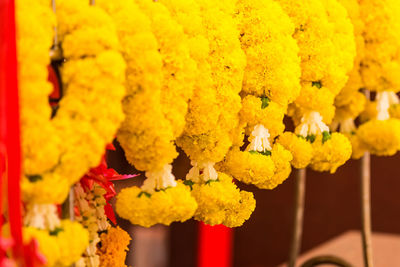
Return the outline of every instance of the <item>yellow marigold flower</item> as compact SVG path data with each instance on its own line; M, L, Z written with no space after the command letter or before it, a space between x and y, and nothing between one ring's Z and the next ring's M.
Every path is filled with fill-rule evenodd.
M378 114L376 101L367 100L363 111L360 115L360 121L363 122L376 118Z
M116 209L119 216L128 220L133 224L149 227L158 223L168 225L175 221L186 221L192 217L197 207L196 201L191 195L189 189L178 180L177 186L160 190L150 194L137 187L124 188L117 196Z
M324 87L320 88L317 86L303 83L302 90L300 96L296 100L295 105L290 106L288 114L294 118L296 125L300 122L301 117L306 113L312 111L316 111L322 115L324 123L329 124L332 120L335 114L334 99L335 97L330 90Z
M256 125L261 124L268 129L272 139L276 136L282 133L285 127L283 121L285 111L282 106L265 98L262 98L251 95L248 95L242 99L242 108L240 112L240 119L241 123L246 123L247 125L245 133L246 135L250 135Z
M161 94L161 102L164 114L171 124L175 138L181 135L185 125L185 116L187 111L189 98L192 96L194 85L195 75L198 71L195 61L191 58L188 39L183 30L182 26L178 24L171 15L167 8L159 2L154 2L150 0L135 0L140 8L150 19L153 32L157 39L159 45L159 49L163 62L163 66L162 70L164 79Z
M116 227L112 227L108 229L107 233L103 233L100 235L101 243L101 247L97 251L97 253L100 257L100 266L105 267L126 267L125 263L126 255L127 251L129 251L128 245L129 245L131 239L128 233L122 229L118 226Z
M60 249L60 258L57 266L69 266L75 262L79 259L86 248L89 244L89 235L86 229L84 229L82 225L76 222L72 222L64 219L61 223L61 229L56 229L54 234L58 245Z
M392 104L389 109L389 113L391 118L393 118L400 119L400 104Z
M255 208L256 204L256 202L252 193L250 192L245 191L241 190L240 193L241 200L240 201L235 203L235 205L230 208L226 210L225 220L224 220L223 224L228 227L237 227L241 226L244 222L245 220L249 219Z
M117 196L116 207L116 211L120 217L130 220L131 223L147 227L149 227L154 224L155 218L152 217L151 198L147 195L138 187L129 187L121 190L121 191Z
M336 98L335 102L336 108L335 119L333 120L341 122L346 119L351 118L355 118L364 110L366 102L366 98L365 95L357 91L356 91L351 94L348 95L346 101L340 101L343 103L338 104L338 98Z
M357 131L357 135L361 141L371 153L380 156L390 156L395 154L400 148L400 120L393 118L385 120L379 120L373 119L359 126Z
M59 259L61 254L59 246L55 237L51 235L48 231L44 230L37 229L32 227L24 227L23 229L24 243L30 243L31 239L35 239L38 243L40 253L46 258L46 262L44 266L48 266L49 267L54 266Z
M273 146L271 153L271 158L274 164L275 168L275 173L271 178L264 181L255 185L258 187L264 189L273 189L279 185L288 178L291 172L291 166L290 162L293 160L292 154L281 145L278 143Z
M305 139L291 132L286 132L280 135L277 142L290 151L293 157L291 163L294 168L301 169L307 167L311 161L313 153L312 145Z
M344 135L348 138L351 143L352 147L352 159L360 159L367 151L365 146L361 141L359 137L356 133L357 132L354 132L350 133L344 133Z
M84 229L82 225L76 222L72 222L68 220L63 220L60 227L50 232L50 236L48 236L54 240L50 242L51 241L47 240L49 247L45 247L52 253L59 253L51 255L52 259L55 259L56 262L53 266L69 266L75 262L79 259L86 248L89 244L89 234L86 229ZM41 230L35 230L36 233ZM57 254L57 259L54 258Z
M365 24L363 35L365 40L365 56L362 62L361 72L366 88L372 91L380 91L389 90L398 91L400 87L400 82L398 78L400 75L400 37L398 33L400 30L400 6L398 0L359 0L361 16ZM382 25L391 25L386 27Z
M296 41L292 36L294 32L294 26L287 14L282 9L278 4L271 0L264 1L250 0L240 0L236 2L234 17L238 21L239 37L242 48L246 54L248 63L246 67L243 82L243 93L250 94L259 97L265 96L278 103L283 106L285 106L296 99L300 91L300 59L298 55L299 50Z
M199 135L187 136L185 135L178 139L177 143L193 161L200 162L208 161L213 162L218 162L224 159L225 156L232 144L233 140L221 127L222 126L217 126L217 128L207 134Z
M231 175L236 179L242 182L249 184L259 184L271 179L274 175L275 170L275 166L269 151L268 155L254 151L241 151L237 148L231 150L227 155L222 167L221 170Z
M163 191L157 192L152 195L153 200L152 200L154 204L152 205L155 214L158 214L157 218L158 222L167 225L175 221L183 222L191 218L197 208L197 204L194 198L191 196L189 188L179 181L177 187L168 188Z
M310 166L313 170L320 171L329 171L333 173L351 157L352 153L352 147L350 142L347 137L342 134L338 133L334 133L330 134L326 132L322 135L317 135L315 140L312 144L313 150L313 155Z
M196 200L198 204L198 208L194 216L195 220L199 220L211 225L223 224L229 227L236 227L241 225L249 218L255 207L255 201L252 193L239 190L233 182L231 177L223 173L219 172L218 175L218 180L209 180L206 182L195 183L191 182L193 196Z
M70 189L68 180L61 176L57 174L50 173L42 176L27 176L23 177L21 182L21 186L23 193L23 200L27 202L34 202L38 204L53 203L62 203L66 198L68 194Z

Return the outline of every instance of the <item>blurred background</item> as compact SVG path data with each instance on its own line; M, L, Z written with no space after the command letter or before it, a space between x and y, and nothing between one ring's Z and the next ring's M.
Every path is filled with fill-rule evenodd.
M361 227L360 194L359 175L360 161L351 160L339 169L335 174L319 173L307 169L306 196L302 245L299 263L315 255L330 254L342 257L357 267L362 266L361 239L359 231ZM231 250L231 262L233 267L265 267L286 266L290 245L293 221L294 183L296 176L294 170L291 176L281 185L273 190L261 190L256 187L238 184L243 189L254 192L257 203L255 211L250 219L241 227L233 229L233 237ZM390 157L371 157L372 195L372 219L374 259L376 267L391 267L400 266L400 177L399 173L400 155ZM149 228L133 226L128 222L120 219L120 225L130 232L132 239L127 265L137 267L191 267L199 266L199 222L192 220L182 223L174 223L168 227L159 225ZM126 162L121 148L116 144L117 150L108 152L109 165L121 173L139 173ZM177 178L184 178L190 167L190 162L182 152L174 162L174 173ZM117 189L142 182L143 174L140 178L116 182ZM215 262L202 267L221 267Z

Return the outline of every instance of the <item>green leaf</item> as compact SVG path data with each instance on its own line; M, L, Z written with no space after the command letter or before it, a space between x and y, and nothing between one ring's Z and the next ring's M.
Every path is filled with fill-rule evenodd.
M321 134L323 135L322 142L323 143L324 143L330 139L331 139L331 134L327 131L325 131Z
M312 84L312 86L314 86L318 88L319 89L323 88L322 87L322 85L321 81L313 81Z
M297 134L297 137L303 139L307 140L306 137L303 136L299 134Z
M315 141L316 137L316 135L312 134L313 135L308 135L306 138L306 140L312 143Z
M261 108L264 109L269 106L270 100L268 97L261 97L261 99L262 103Z
M219 179L215 179L217 180L210 180L206 181L207 186L208 185L212 183L213 182L219 182Z
M57 236L61 231L62 233L63 229L59 227L56 227L54 230L50 231L50 235L55 236Z
M254 154L260 154L266 156L271 156L271 151L266 150L266 151L261 152L253 150L251 151L249 151L249 153Z
M272 152L271 154L271 151L265 150L267 151L259 152L259 153L266 156L271 156Z
M27 175L28 178L30 182L36 182L41 180L44 178L40 175Z
M149 198L151 197L151 194L147 192L143 191L138 194L139 199L142 195L144 195Z
M193 189L194 182L190 180L185 180L183 183L184 185L189 186L192 191Z

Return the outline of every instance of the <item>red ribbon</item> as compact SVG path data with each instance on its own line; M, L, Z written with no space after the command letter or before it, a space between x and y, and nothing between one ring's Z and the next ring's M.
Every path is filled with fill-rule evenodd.
M16 264L14 260L6 258L5 256L7 251L11 248L13 247L14 243L12 240L13 239L8 239L0 237L0 252L2 256L0 258L0 266L5 267L16 267Z
M0 103L0 114L1 127L0 142L4 144L6 155L1 155L8 158L6 167L7 171L8 210L10 229L11 235L15 244L13 248L14 257L23 257L23 246L22 229L21 206L20 188L21 166L20 129L18 86L17 65L16 40L15 9L15 4L13 0L2 0L0 4L0 94L1 98ZM26 266L32 266L26 263ZM1 170L3 173L4 174L5 170Z
M138 175L121 175L117 173L114 169L108 167L105 156L103 156L100 163L97 167L91 169L81 178L80 182L83 188L87 191L92 190L94 183L96 183L103 187L107 191L104 195L106 202L104 209L106 215L115 226L116 224L116 218L112 206L110 202L113 197L117 195L112 181L123 180L135 177ZM107 145L107 149L114 150L116 149L111 145Z
M199 225L198 253L198 267L232 267L232 248L233 230L229 228L222 225L218 225L214 226L206 225L202 222L200 222Z

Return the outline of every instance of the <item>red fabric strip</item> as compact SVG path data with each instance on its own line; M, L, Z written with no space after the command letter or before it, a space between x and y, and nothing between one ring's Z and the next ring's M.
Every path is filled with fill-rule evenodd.
M14 0L0 0L0 81L1 111L1 142L4 143L7 155L7 173L8 179L7 183L8 195L8 209L10 228L11 234L15 244L13 247L14 256L18 257L23 256L21 205L20 188L21 166L20 130L19 109L18 83L17 70L16 37L15 10L15 5Z
M233 230L229 228L222 225L210 226L205 224L201 222L199 225L198 253L198 267L232 267L232 252Z

